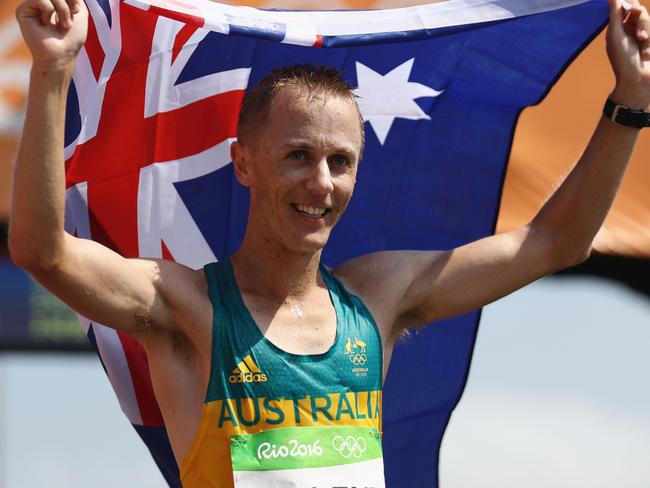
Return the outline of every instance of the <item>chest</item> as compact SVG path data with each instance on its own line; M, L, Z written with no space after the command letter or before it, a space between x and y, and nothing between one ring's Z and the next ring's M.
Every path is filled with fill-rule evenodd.
M251 296L244 296L244 301L253 320L265 338L280 349L293 354L322 354L329 350L335 342L337 331L337 314L328 294L320 293L301 301L289 300L279 303L261 299Z

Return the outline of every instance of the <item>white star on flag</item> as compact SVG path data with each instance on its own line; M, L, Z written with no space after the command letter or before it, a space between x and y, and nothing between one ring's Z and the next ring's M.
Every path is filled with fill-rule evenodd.
M383 76L360 62L356 62L358 88L354 91L364 120L370 123L382 146L385 142L395 118L401 118L410 120L431 119L414 100L423 97L438 97L443 91L438 91L420 83L408 81L415 61L413 57Z

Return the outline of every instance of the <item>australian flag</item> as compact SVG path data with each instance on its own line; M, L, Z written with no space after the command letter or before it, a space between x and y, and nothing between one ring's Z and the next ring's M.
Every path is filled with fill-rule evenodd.
M238 110L244 93L277 66L304 63L335 66L354 85L367 131L367 145L359 170L354 197L325 250L323 261L330 266L369 252L392 249L449 249L494 232L503 180L517 118L524 108L540 102L566 67L607 22L607 0L454 0L417 7L390 10L310 12L270 11L222 5L205 0L89 0L90 20L88 39L80 55L68 100L65 146L67 173L66 230L80 237L91 238L130 258L138 256L171 259L194 268L229 257L238 247L244 234L248 204L247 192L234 179L228 148L236 136ZM480 311L430 325L397 344L384 390L384 445L387 486L402 488L437 486L438 453L447 422L462 393L468 373ZM79 317L99 355L126 416L144 440L170 486L180 487L178 472L151 384L146 357L140 345L130 337Z

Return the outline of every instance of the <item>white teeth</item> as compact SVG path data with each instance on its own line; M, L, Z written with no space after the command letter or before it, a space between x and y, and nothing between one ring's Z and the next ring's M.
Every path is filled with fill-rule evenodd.
M297 210L298 210L302 213L308 214L308 215L316 217L321 217L326 213L327 209L325 208L320 208L304 205L296 205Z

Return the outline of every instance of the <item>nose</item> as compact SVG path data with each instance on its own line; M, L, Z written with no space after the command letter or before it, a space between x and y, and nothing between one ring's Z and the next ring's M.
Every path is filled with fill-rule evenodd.
M322 158L312 166L312 170L307 181L307 188L310 192L322 194L325 193L331 193L334 188L333 181L330 169L329 164L326 158Z

